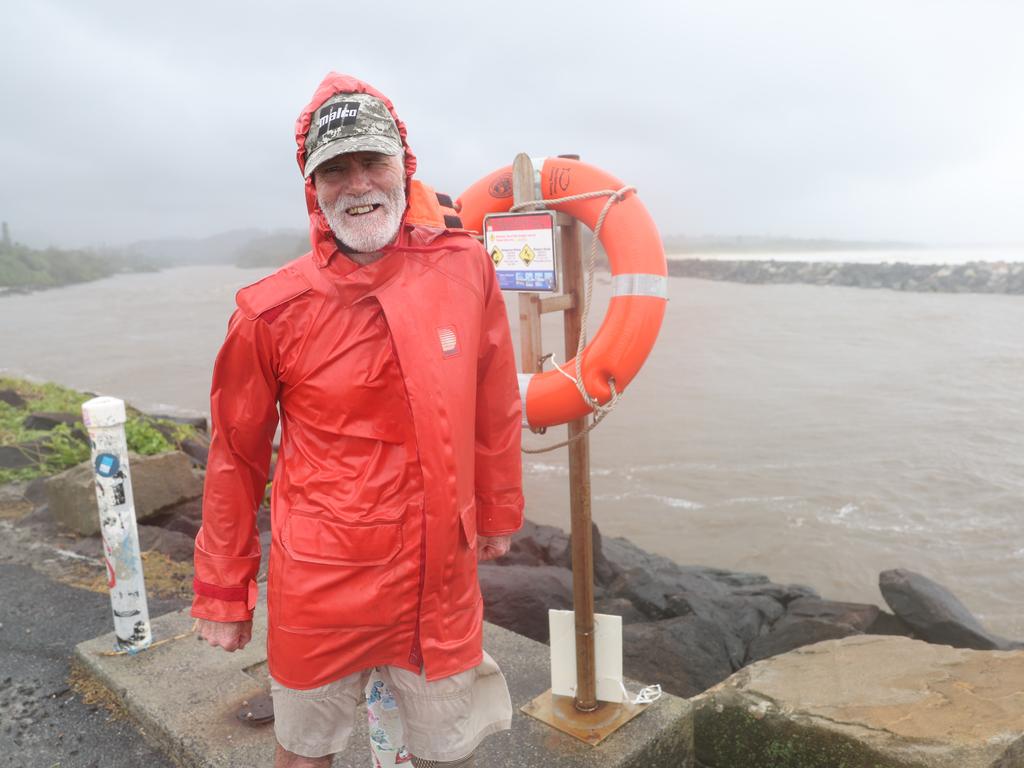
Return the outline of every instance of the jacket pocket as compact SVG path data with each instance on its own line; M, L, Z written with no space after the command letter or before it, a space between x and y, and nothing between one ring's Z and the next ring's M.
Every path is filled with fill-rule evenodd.
M350 524L292 510L288 516L282 535L282 542L286 551L292 559L303 562L330 565L357 566L373 566L385 564L395 558L402 546L402 519L370 524Z

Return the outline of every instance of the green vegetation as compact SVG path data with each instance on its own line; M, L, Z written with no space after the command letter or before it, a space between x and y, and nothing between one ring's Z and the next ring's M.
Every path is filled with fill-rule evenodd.
M16 407L0 400L0 445L17 447L34 462L32 466L15 469L0 469L0 484L55 474L90 458L90 448L84 427L80 420L81 406L91 395L50 383L38 384L19 379L0 377L0 390L12 390L26 401L24 405ZM129 450L142 455L150 455L176 449L185 439L196 435L195 427L150 417L129 406L125 430ZM33 412L73 413L80 417L73 427L62 423L50 430L27 429L24 424L26 417Z
M89 250L67 250L50 247L42 250L32 248L12 240L7 222L3 222L0 244L0 288L28 290L60 286L99 279L122 271L151 271L156 268L155 263L132 251L111 249Z
M0 245L0 286L19 288L36 288L51 287L98 279L114 273L114 267L110 262L92 253L84 251L67 251L50 248L43 250L36 250L17 243Z

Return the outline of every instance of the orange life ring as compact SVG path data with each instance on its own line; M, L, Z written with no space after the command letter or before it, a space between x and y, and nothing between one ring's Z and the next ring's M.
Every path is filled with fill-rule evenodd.
M614 379L616 391L621 394L642 366L654 344L662 322L667 300L667 267L662 241L654 222L634 191L609 208L599 236L609 259L614 290L604 321L582 352L582 379L588 393L604 405L613 397L608 379ZM575 386L575 360L560 365L570 378L555 370L534 374L520 374L520 390L523 398L525 419L532 429L570 422L592 411ZM625 184L603 170L577 160L553 157L533 159L536 197L551 200L604 189L620 190ZM465 228L481 232L485 214L507 212L512 205L512 166L507 166L489 174L469 187L455 203ZM593 230L608 197L553 204L547 207L572 215Z

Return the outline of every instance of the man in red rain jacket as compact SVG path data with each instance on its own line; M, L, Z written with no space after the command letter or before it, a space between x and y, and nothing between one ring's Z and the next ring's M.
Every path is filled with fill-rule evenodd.
M297 154L310 214L312 251L240 292L214 371L211 398L213 432L203 504L203 524L196 541L194 614L204 639L231 652L249 641L260 550L254 515L264 495L272 442L280 416L281 441L273 484L268 600L268 660L273 683L278 766L330 766L331 755L345 747L369 671L376 666L397 698L406 740L416 766L471 765L473 750L486 735L510 727L511 709L504 677L482 647L482 602L476 573L477 561L503 555L522 520L520 437L521 407L504 304L490 260L478 242L446 220L432 191L412 178L417 163L390 100L365 83L333 72L322 83L296 123Z

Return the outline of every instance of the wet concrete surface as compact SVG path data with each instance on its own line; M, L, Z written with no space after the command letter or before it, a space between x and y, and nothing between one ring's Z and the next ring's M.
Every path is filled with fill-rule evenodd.
M11 562L19 558L0 546L0 767L36 768L172 768L173 764L162 754L150 747L131 720L112 719L105 708L84 703L69 685L70 660L76 643L110 631L112 624L109 596L60 584L26 564ZM149 600L151 615L182 608L183 600Z

